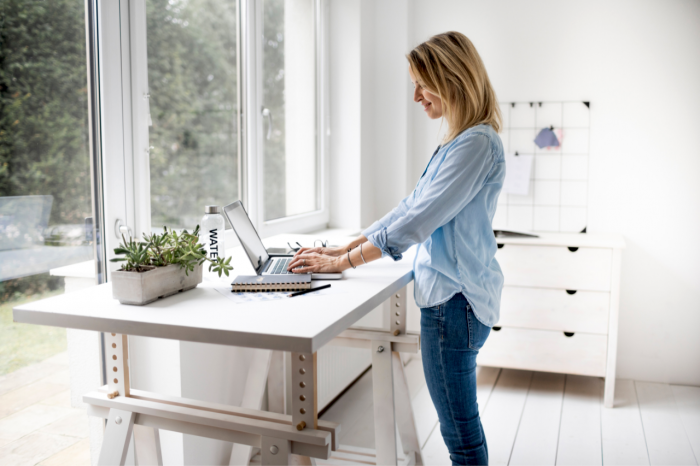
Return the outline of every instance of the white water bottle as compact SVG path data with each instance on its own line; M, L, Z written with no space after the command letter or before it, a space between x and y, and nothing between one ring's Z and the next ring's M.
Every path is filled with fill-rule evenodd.
M205 214L201 221L200 232L200 243L203 244L208 258L214 260L220 257L225 257L224 237L225 227L225 221L223 217L220 213L219 206L213 205L209 205L205 207Z

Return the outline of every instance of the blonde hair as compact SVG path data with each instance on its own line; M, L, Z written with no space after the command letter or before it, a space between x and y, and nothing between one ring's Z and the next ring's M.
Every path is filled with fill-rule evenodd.
M501 129L501 115L496 96L483 63L476 49L470 40L463 34L452 31L433 36L427 41L414 48L406 57L415 76L428 91L435 94L441 99L443 106L443 114L448 124L448 131L443 142L449 142L466 129L481 124L490 124L497 133Z

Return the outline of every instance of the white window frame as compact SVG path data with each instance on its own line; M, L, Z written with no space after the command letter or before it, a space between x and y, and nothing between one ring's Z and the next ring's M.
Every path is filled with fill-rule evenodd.
M262 67L262 45L263 15L261 2L252 0L241 0L242 11L248 21L242 22L241 44L243 53L239 55L245 63L255 65L244 67L246 74L241 81L243 85L241 108L252 110L242 119L248 131L243 132L246 147L247 175L247 191L243 201L261 237L266 237L283 233L305 233L326 228L330 219L328 182L329 172L328 140L330 136L328 35L328 13L327 2L323 0L315 0L314 10L315 18L316 68L317 142L316 140L318 177L317 198L318 210L306 213L265 221L264 216L263 168L264 154L263 128L264 120L261 111L263 102L262 93Z
M108 252L114 248L117 237L112 232L118 219L131 228L134 237L139 238L151 229L149 150L149 112L145 8L144 0L97 0L100 38L100 71L103 130L102 144L105 179L105 224ZM327 39L328 9L325 0L315 0L317 97L317 124L318 210L311 212L268 221L264 221L263 204L263 117L261 113L262 95L262 3L254 0L238 0L239 24L238 52L239 66L239 195L262 238L281 233L302 233L326 228L329 220L329 189L328 138L330 134L328 93L328 48ZM227 239L234 240L232 232L227 232Z
M141 233L136 225L137 221L134 179L131 109L131 100L123 97L130 94L130 64L128 55L129 35L128 8L125 8L126 1L96 0L98 75L100 120L104 215L104 232L103 239L106 250L106 261L115 257L113 251L120 241L116 227L118 222L131 229L132 236L141 238ZM118 268L118 264L108 262L107 276L109 281L111 271Z

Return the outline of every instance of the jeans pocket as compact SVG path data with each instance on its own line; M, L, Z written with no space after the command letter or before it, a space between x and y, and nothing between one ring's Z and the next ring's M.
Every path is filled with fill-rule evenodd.
M438 306L434 306L426 308L433 316L437 317L441 317L443 305L436 305Z
M469 339L468 344L470 349L477 351L481 349L490 333L490 328L479 321L474 314L471 305L467 305L466 314L467 312L468 334Z

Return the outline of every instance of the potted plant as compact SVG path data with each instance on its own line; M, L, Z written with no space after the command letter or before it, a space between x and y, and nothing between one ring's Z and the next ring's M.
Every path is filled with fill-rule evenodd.
M144 235L144 241L140 242L122 237L123 243L114 249L115 254L122 256L110 260L114 262L125 262L119 270L111 273L113 296L123 304L143 305L168 296L195 288L202 280L202 266L205 261L210 262L209 269L217 272L220 277L224 273L227 277L233 268L230 264L231 258L219 257L215 259L208 258L203 246L199 242L199 225L191 234L186 230L180 233L164 226L164 233L158 234Z

